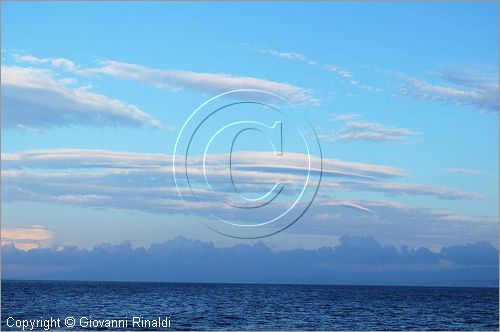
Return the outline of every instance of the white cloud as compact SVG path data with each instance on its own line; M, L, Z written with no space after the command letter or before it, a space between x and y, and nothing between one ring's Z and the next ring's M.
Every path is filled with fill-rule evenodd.
M360 114L351 113L347 113L345 114L340 114L336 115L333 119L330 120L334 121L342 121L353 120L360 117Z
M456 168L452 168L447 170L450 173L460 174L469 175L475 175L484 176L490 174L486 172L481 170L474 169Z
M184 207L178 195L172 179L171 157L163 154L148 154L99 150L56 149L52 150L39 150L2 154L4 198L10 201L30 201L99 207L114 207L155 212L179 211L185 213ZM386 178L402 176L402 170L388 166L359 163L329 159L323 159L323 182L320 192L324 202L331 201L331 197L341 192L364 191L381 192L393 195L426 195L444 199L463 199L467 200L484 199L481 195L443 187L418 184L394 183L379 180ZM272 153L249 153L239 153L234 156L233 173L241 189L247 192L260 192L278 178L281 183L291 187L303 184L307 169L302 166L306 156L299 154L290 154L286 163L270 163ZM234 192L227 182L228 166L221 162L228 159L227 155L213 155L208 158L208 176L215 181L217 193L199 191L210 196L214 203L212 208L216 208L224 196L229 196ZM195 182L203 178L204 174L202 167L194 167L190 174ZM339 181L338 178L352 178L352 181ZM198 206L202 210L208 206Z
M382 91L382 89L373 87L362 83L357 79L355 79L353 73L339 66L335 65L328 64L323 66L325 70L338 76L357 88L370 92L378 92Z
M156 154L125 152L105 150L71 149L47 149L43 150L33 150L14 153L2 153L2 165L5 169L24 168L53 168L57 169L72 168L105 168L114 169L133 168L142 169L171 167L172 157L166 154ZM333 175L366 178L382 178L402 176L402 169L384 165L345 161L331 158L323 158L323 173ZM256 168L269 169L286 167L291 169L300 167L308 157L304 154L290 153L286 156L287 165L268 163L273 159L274 153L268 152L239 152L233 154L235 168L238 164ZM214 166L228 160L227 154L212 154L206 161ZM312 156L312 165L317 164L316 157ZM197 161L202 162L201 158Z
M2 115L2 125L7 128L30 128L34 129L55 126L79 125L88 126L144 126L157 127L161 124L149 115L135 106L116 99L112 99L104 95L91 92L86 87L71 88L54 78L52 72L43 69L12 66L3 66L1 77L3 110Z
M344 124L341 130L337 132L325 133L318 135L318 138L333 141L394 141L405 142L418 133L406 128L398 128L386 126L375 122L372 122L357 120L360 116L359 114L340 114L333 118L333 121L343 121Z
M268 54L273 56L290 60L294 60L305 61L307 60L306 56L302 54L293 52L281 52L274 49L264 48L263 49L259 49L257 50L259 53Z
M31 201L94 207L112 207L163 213L170 212L188 213L179 197L173 181L171 159L168 155L95 150L64 149L26 151L17 153L4 153L2 157L4 198L9 201ZM300 154L289 154L282 163L280 159L273 163L268 161L276 159L272 153L241 152L233 155L233 176L237 179L238 187L246 192L261 192L277 179L288 188L285 194L291 194L297 185L303 185L307 170L304 166L307 156ZM323 177L333 178L342 177L368 179L385 178L401 176L402 170L389 166L342 161L333 159L323 159ZM208 192L210 198L213 202L211 206L198 205L201 215L206 208L222 208L221 203L224 196L232 196L233 190L228 181L228 166L221 161L228 161L228 155L209 155L207 162L208 177L214 180L218 194ZM190 173L195 181L203 179L204 173L202 167L194 167ZM333 181L324 186L330 190L337 190ZM312 164L317 163L317 158L313 156ZM202 159L192 161L201 163ZM312 169L318 174L319 170Z
M21 228L2 228L1 237L1 246L12 244L18 249L27 251L38 248L46 248L52 246L54 242L54 236L52 231L48 230L41 226L35 225L34 226Z
M35 64L46 64L50 65L54 67L61 67L69 71L73 71L76 70L76 66L74 62L70 60L63 58L40 58L30 55L13 54L14 59L18 62L25 62Z
M499 92L498 74L485 73L483 70L478 70L464 69L441 72L436 75L447 83L445 84L432 84L424 80L400 74L399 77L404 79L405 83L401 86L400 91L403 95L408 95L418 99L425 99L450 104L468 107L483 112L489 112L498 113L499 101Z
M403 175L403 171L398 168L385 165L346 161L332 158L323 158L322 162L324 175L328 175L342 177L369 178L378 178L397 177ZM298 153L288 153L286 156L287 165L278 165L269 162L273 159L274 153L268 152L240 152L233 154L233 160L237 160L239 164L257 169L264 170L279 169L283 167L284 171L290 172L305 164L306 155ZM227 160L227 155L214 155L210 158L215 165L219 164ZM311 165L315 165L319 164L319 159L315 156L311 156Z
M58 149L54 150L37 150L15 153L3 154L2 186L3 202L35 202L104 209L115 208L173 215L178 214L195 214L202 218L206 217L208 212L228 213L227 208L222 202L233 193L230 187L222 187L227 169L221 162L223 155L210 157L209 175L221 183L222 190L215 192L204 191L211 199L191 206L188 210L179 197L172 176L171 159L168 155L95 150ZM424 195L444 199L459 199L468 200L483 199L480 195L450 188L420 184L387 182L382 179L403 176L403 170L389 166L325 159L323 165L325 170L322 185L309 213L304 217L304 221L293 227L292 232L303 234L356 234L368 232L385 239L393 238L394 234L418 244L452 241L453 237L463 239L463 234L475 239L492 239L492 229L498 227L496 216L468 216L422 207L412 207L396 201L382 200L352 199L352 192L378 192L390 195ZM279 176L287 186L303 180L305 170L299 167L305 156L291 155L289 163L281 164L265 163L270 157L256 152L250 154L244 153L236 158L239 164L232 171L238 183L251 189L266 187ZM196 182L204 176L201 167L191 175ZM239 211L235 214L244 221L249 213ZM273 215L281 205L277 205L265 213ZM201 195L203 190L195 188ZM352 180L344 181L347 176Z
M100 67L87 69L87 74L95 73L107 75L123 79L129 79L149 84L158 88L173 91L184 89L212 94L219 94L233 90L244 89L253 89L266 91L277 95L291 102L296 103L318 104L319 100L311 96L310 91L290 84L251 77L239 76L233 76L225 74L202 73L180 70L157 69L133 64L114 61L104 61Z
M394 195L400 195L404 194L409 195L420 195L433 196L442 199L448 199L453 200L457 199L474 200L483 200L487 199L485 196L460 190L437 186L432 185L409 183L373 182L360 181L356 182L345 182L341 183L342 188L347 190L347 189L355 191L373 191L382 192Z
M2 153L2 166L7 169L12 168L53 168L57 169L74 168L114 168L118 169L125 168L145 168L170 167L172 161L171 157L165 154L154 154L100 150L70 149L44 149L39 150L33 150L14 153Z
M50 66L65 69L73 73L86 76L94 74L101 74L119 78L133 80L149 84L157 88L164 89L175 92L184 89L206 93L217 94L240 89L250 89L261 90L273 93L291 102L296 103L319 104L319 100L313 97L308 90L286 83L277 82L269 80L243 76L235 76L218 73L202 73L183 70L151 68L134 64L115 61L101 61L101 66L93 68L85 68L76 65L73 61L62 58L40 58L30 55L13 55L17 61ZM291 52L278 52L274 50L265 51L281 58L297 60L302 60L303 55Z
M348 121L345 126L340 132L337 137L338 140L343 141L363 140L378 141L405 141L411 136L416 135L417 133L405 128L396 128L384 126L378 123L362 121Z
M328 71L336 74L344 78L351 78L353 77L352 73L346 70L339 66L328 64L330 65L325 65L324 68ZM351 83L354 81L356 83L352 83L354 84L357 84L358 82L350 79Z
M373 87L362 83L359 80L355 79L353 73L337 65L330 64L320 65L317 61L313 60L302 54L293 52L286 52L278 51L274 49L270 48L256 48L254 50L260 53L271 55L280 58L291 60L301 61L308 64L310 66L319 66L320 68L341 78L357 88L370 92L379 92L383 89Z

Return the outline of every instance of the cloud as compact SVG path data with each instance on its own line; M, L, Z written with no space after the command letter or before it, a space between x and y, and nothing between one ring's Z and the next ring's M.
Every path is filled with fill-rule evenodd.
M171 159L169 155L98 150L62 149L48 149L2 154L2 202L39 202L47 204L105 209L121 209L171 215L195 215L197 219L206 218L208 211L242 220L267 217L280 211L294 193L296 187L303 184L307 172L303 165L304 155L292 154L286 163L270 162L274 160L269 153L243 152L236 156L233 174L240 189L246 193L264 193L277 180L291 190L284 192L283 200L274 204L264 211L238 211L228 210L224 202L234 198L233 188L228 180L228 167L221 161L229 159L227 155L209 155L207 172L216 192L194 188L204 199L187 209L180 197L173 181ZM498 226L498 216L469 216L423 207L411 207L395 201L351 198L368 196L362 192L382 193L393 196L406 195L425 195L442 199L458 199L469 200L484 199L481 195L444 187L388 181L405 176L401 169L383 165L350 162L326 158L323 162L324 171L322 183L315 201L303 219L289 231L298 234L328 234L370 232L386 241L394 241L394 234L398 234L398 238L434 246L465 238L476 241L485 240L495 242ZM203 167L193 167L192 181L204 181ZM190 195L189 189L182 189L182 193Z
M344 80L353 86L360 89L371 92L378 92L383 90L362 83L358 80L354 79L354 75L349 71L337 65L330 64L320 65L317 61L313 60L302 54L293 52L284 52L280 51L270 48L254 48L253 50L257 52L274 56L280 58L290 60L300 61L306 63L310 66L316 66L329 73L332 73L337 76Z
M180 199L173 181L171 159L169 155L97 150L67 149L45 149L3 154L2 187L4 191L4 201L29 201L101 208L121 208L159 213L171 212L190 213ZM276 159L272 153L240 152L233 155L233 175L237 180L239 188L248 192L260 192L278 179L287 189L283 194L292 194L297 186L302 187L308 170L303 164L309 159L303 154L289 154L283 161L269 162ZM402 170L388 166L341 161L334 159L324 159L323 164L323 173L324 177L358 178L365 179L397 177L402 175ZM229 182L227 161L228 154L210 155L207 159L207 174L214 182L217 193L208 192L212 206L198 204L199 214L205 215L207 207L224 209L223 198L227 196L233 196L233 189ZM194 181L203 180L204 174L202 167L194 167L190 173ZM202 158L192 160L195 165L202 165ZM313 166L319 158L312 156ZM335 188L335 183L331 182L328 187ZM313 173L318 174L320 169L313 169Z
M332 121L344 121L353 120L360 117L362 115L358 114L352 113L347 113L345 114L339 114L334 116L331 120Z
M13 54L14 59L18 62L22 62L36 64L46 64L50 65L54 67L61 67L69 71L76 71L76 66L74 62L70 60L63 58L39 58L31 55Z
M261 220L282 211L282 205L278 204L265 211L237 211L227 210L223 200L231 197L229 189L207 193L209 198L187 208L179 197L173 182L170 168L151 168L146 170L130 169L114 169L79 172L72 170L65 172L41 172L10 170L2 170L2 201L4 205L10 202L40 202L45 204L105 209L116 209L166 215L171 220L175 220L177 214L192 216L197 220L205 220L209 211L222 216L226 214L241 221ZM311 235L366 234L368 232L389 243L405 241L412 245L425 245L436 247L460 241L489 241L496 244L498 240L498 217L485 215L464 215L442 210L423 207L414 207L394 201L366 199L351 199L352 195L342 193L346 188L335 189L326 180L308 213L286 233L292 234ZM243 184L261 185L260 176L269 174L258 172L253 182L250 177ZM189 190L183 190L183 194L187 194Z
M413 206L395 201L375 199L354 199L336 198L340 194L336 194L331 197L324 197L320 195L309 211L309 217L296 224L290 231L302 234L349 234L362 235L371 234L383 241L394 244L416 246L426 245L434 249L464 241L489 241L497 246L498 240L498 216L459 214L441 209L422 206Z
M338 135L337 139L341 141L366 140L375 141L405 141L411 136L416 135L417 133L405 128L396 128L384 126L378 123L362 121L348 121L345 126Z
M484 176L489 174L487 172L475 169L454 168L453 168L446 170L450 173L460 174L469 175L473 175Z
M356 182L341 182L341 188L348 189L355 191L371 191L384 192L393 195L400 195L404 194L411 195L419 195L434 196L438 198L454 200L456 199L475 200L487 200L485 196L469 192L449 188L430 185L410 183L371 182L363 182L360 181Z
M361 116L357 114L340 114L333 118L333 121L343 121L344 123L343 128L338 132L320 134L318 138L334 141L340 141L344 142L351 141L364 141L383 142L392 141L407 142L412 137L418 135L418 133L406 128L398 128L386 126L375 122L356 120Z
M360 202L359 200L349 199L332 199L327 202L323 203L323 206L328 207L340 207L352 209L357 211L369 213L375 215L375 211L368 208L364 206L364 202ZM320 213L315 216L320 220L328 220L333 215L327 212L323 212L325 213ZM339 217L340 215L336 213L335 217Z
M327 176L351 177L362 178L388 178L401 176L405 173L401 169L391 166L348 161L331 158L322 158L323 174ZM299 153L287 153L286 157L283 161L288 163L286 165L282 165L270 163L274 158L274 153L268 152L257 152L243 151L233 154L233 159L236 161L234 165L240 167L246 166L258 170L270 170L274 168L280 171L286 171L284 167L290 172L299 167L303 167L308 159L307 155ZM219 165L228 159L227 154L213 154L210 159L213 165ZM321 162L317 156L311 156L311 165L317 165Z
M303 104L318 104L319 100L310 95L310 91L290 84L251 77L239 76L233 76L225 74L203 73L181 70L172 70L151 68L134 64L112 61L104 61L100 67L87 69L86 72L90 74L94 73L106 75L123 79L127 79L149 84L157 88L173 91L178 91L183 89L212 94L219 94L233 90L244 89L250 89L261 90L275 94L293 103Z
M202 73L183 70L151 68L134 64L115 61L100 61L101 66L86 68L76 65L73 61L62 58L40 58L30 55L22 55L14 54L15 61L50 66L65 69L75 74L86 76L97 74L107 75L118 78L132 80L152 85L157 88L175 92L183 89L212 94L219 94L233 90L246 89L263 90L277 95L293 103L319 105L319 100L313 97L308 90L289 84L258 78L215 73ZM280 52L269 50L274 55L289 59L300 59L302 55L295 53Z
M73 170L66 172L51 172L4 170L2 187L4 194L4 202L21 201L41 202L85 207L130 209L156 213L193 213L186 209L175 188L170 167L162 168L126 169L114 169L78 172ZM381 192L393 195L423 195L432 196L442 199L460 199L467 200L484 199L481 195L442 187L413 184L398 184L374 182L338 182L331 179L325 179L320 191L322 195L315 200L315 205L324 206L328 209L339 205L346 206L365 211L374 211L363 202L340 201L331 198L337 197L343 192ZM283 185L293 188L303 183L304 174L291 176L288 169L280 169L281 174L269 173L269 171L248 172L236 171L232 174L239 179L237 184L242 192L259 193L278 177ZM215 192L198 189L198 193L212 204L196 204L197 212L200 216L206 215L207 208L225 211L225 207L222 201L233 196L232 188L224 175L228 170L209 170L209 178L215 180ZM203 171L191 173L193 181L202 181ZM292 191L285 191L283 195L291 195Z
M382 89L367 85L360 82L359 79L354 79L354 77L353 73L339 66L330 64L329 64L322 66L325 70L338 76L351 85L356 87L357 88L370 92L378 92L382 91Z
M446 259L455 262L459 264L470 265L493 264L498 263L498 251L496 255L491 245L487 242L482 241L473 244L461 245L456 245L448 247L443 248L441 252L445 260Z
M106 96L88 91L87 87L71 88L55 79L51 71L37 68L10 66L3 66L2 71L2 126L6 128L44 128L54 126L80 125L87 126L128 126L139 127L144 126L159 127L160 123L149 115L135 106L116 99L112 99Z
M290 60L295 60L304 61L308 60L306 56L302 54L293 52L281 52L274 49L267 48L263 48L261 49L257 49L257 52L265 54L268 54L273 56Z
M82 206L131 208L153 212L165 212L169 209L182 210L172 176L171 156L164 154L154 154L99 150L67 149L46 149L2 154L3 168L3 187L8 201L27 201L50 202ZM426 195L444 199L486 199L481 195L450 188L420 184L394 183L380 180L403 176L402 170L390 166L351 162L326 158L323 161L323 190L333 193L360 191L382 192L393 195ZM290 153L283 160L275 158L273 153L259 152L240 152L233 154L232 172L240 189L249 192L260 192L278 179L280 183L292 187L302 185L307 174L306 156L302 154ZM228 181L228 154L213 154L206 158L207 167L206 174L212 180L219 194L207 192L214 202L234 192ZM205 174L201 166L203 162L203 158L193 158L190 162L201 167L193 167L190 172L193 181L202 180ZM312 156L312 164L319 164L319 158ZM312 168L313 173L319 174L319 169ZM292 194L295 192L291 189L283 194ZM350 181L340 180L347 178L353 179ZM201 213L205 207L200 205Z
M17 249L26 251L38 248L42 248L51 247L54 242L54 236L52 232L48 230L41 226L34 225L34 226L22 228L2 228L1 237L1 245L14 245Z
M347 235L340 238L340 244L335 247L326 247L314 250L297 249L274 252L261 241L252 245L238 245L231 247L219 248L210 243L178 237L163 243L153 244L148 248L133 248L128 240L118 245L105 244L97 245L91 250L68 247L61 249L37 249L26 252L20 251L11 246L2 246L2 278L31 279L86 280L213 282L298 283L416 285L472 285L481 286L498 284L498 250L488 243L481 242L469 245L444 248L436 253L424 247L414 249L404 246L382 245L371 236L359 236Z
M20 168L51 168L55 169L78 168L114 168L118 169L125 168L146 168L171 167L172 157L165 154L155 154L100 150L78 149L43 149L39 150L32 150L15 153L2 153L2 165L5 169Z
M66 149L48 149L2 154L4 187L6 201L24 201L47 202L82 206L127 208L151 212L185 211L173 182L171 156L163 154L153 154L98 150ZM307 156L300 154L288 153L284 159L274 157L273 153L240 152L233 154L233 175L239 188L245 192L258 193L277 180L288 188L283 194L293 195L295 188L302 186L307 175ZM336 192L343 189L333 179L337 178L368 179L384 179L402 176L402 171L398 168L382 165L351 162L325 158L323 162L323 172L324 182L324 187ZM222 199L226 196L233 197L233 189L229 181L228 154L212 154L207 159L207 174L218 194L207 192L215 207L220 207ZM201 167L193 167L190 173L194 181L203 180L202 157L191 161ZM319 164L319 158L312 156L312 165ZM198 205L200 214L204 213L206 206ZM319 169L312 168L313 175L318 176Z
M334 73L344 78L349 78L353 77L352 73L344 69L339 66L333 65L325 65L324 68L330 72Z
M452 70L437 73L437 77L445 81L445 84L432 84L424 80L404 75L400 75L403 79L405 83L400 87L400 94L407 95L419 99L425 99L453 105L468 107L481 112L498 113L499 101L499 85L497 72L491 73L480 70L469 69L460 70Z
M140 169L164 167L171 168L172 156L165 154L158 154L138 153L122 151L79 149L44 149L40 150L31 150L14 153L2 153L2 165L5 169L26 168L53 168L57 169L72 168L136 168ZM385 165L346 161L330 158L323 158L323 172L327 174L365 178L374 177L386 178L391 177L398 177L403 175L403 171L398 168ZM243 165L247 165L251 167L274 168L280 169L283 165L268 162L274 158L274 153L268 152L239 152L233 154L235 167ZM308 159L306 155L298 153L288 153L285 160L289 168L298 167ZM228 154L212 154L206 161L215 166L228 160ZM203 158L192 159L201 163ZM312 161L318 157L311 156ZM318 162L311 162L312 166Z
M270 55L275 57L284 59L288 60L299 61L306 63L311 66L316 66L319 64L314 60L309 58L303 54L294 52L289 52L279 51L275 49L269 48L252 48L252 50L259 53L264 54Z

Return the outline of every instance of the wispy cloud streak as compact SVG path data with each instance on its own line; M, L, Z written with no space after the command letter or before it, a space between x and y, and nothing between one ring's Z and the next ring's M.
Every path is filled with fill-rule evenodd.
M88 87L73 88L56 79L51 71L38 68L11 66L3 66L1 83L2 89L2 126L6 128L43 128L57 126L79 125L84 126L108 126L159 127L161 123L137 107L126 102L89 91Z
M443 80L445 84L433 84L421 79L404 75L399 75L405 83L400 86L400 94L411 96L420 99L425 99L453 105L468 107L481 112L485 112L498 113L499 101L499 89L498 76L496 72L492 74L483 70L464 69L459 71L453 70L439 72L436 76Z

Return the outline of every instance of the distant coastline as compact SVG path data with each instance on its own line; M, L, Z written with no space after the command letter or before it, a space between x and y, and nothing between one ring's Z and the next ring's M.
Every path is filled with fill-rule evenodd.
M455 286L451 285L425 285L421 284L409 285L402 284L398 285L370 284L323 284L319 283L315 284L311 283L308 284L304 283L270 283L248 282L206 282L200 281L196 282L186 281L136 281L114 280L87 280L41 279L3 279L2 277L1 282L50 282L73 283L140 283L163 284L178 284L211 285L225 285L232 286L230 285L241 286L249 285L264 286L297 286L342 287L388 287L401 288L405 287L410 288L472 288L470 289L479 288L484 288L499 289L499 282L492 281L490 285L483 285L473 286L459 285Z

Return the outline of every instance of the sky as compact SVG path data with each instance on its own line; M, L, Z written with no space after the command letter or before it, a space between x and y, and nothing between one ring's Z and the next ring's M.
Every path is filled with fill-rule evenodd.
M101 243L119 244L128 241L133 248L148 247L180 236L221 247L262 244L276 251L340 246L345 236L360 236L392 247L427 248L437 254L447 247L487 242L498 249L498 6L497 2L467 3L228 3L114 2L62 3L2 2L2 212L2 243L23 250L42 248L61 250L74 246L90 250ZM239 113L222 113L193 140L192 172L196 192L203 183L200 157L211 133L230 121L262 121L270 133L275 120L283 121L283 158L278 160L262 132L248 131L235 139L234 180L246 198L261 197L276 183L284 186L282 197L260 209L228 209L232 189L228 180L228 137L220 136L208 150L207 171L216 191L186 203L189 192L180 198L171 168L175 146L200 119L183 126L197 108L215 96L241 88L267 92L223 96L208 104L212 107L249 100L285 110L304 125L304 140L310 142L313 172L308 172L307 154L293 126L261 104L237 107ZM308 173L312 184L297 213L275 230L281 229L312 204L292 226L273 236L251 240L226 237L205 226L226 227L215 215L244 223L279 216L283 207L290 205ZM321 184L315 197L314 192L322 166ZM273 233L275 225L265 225L264 232Z

